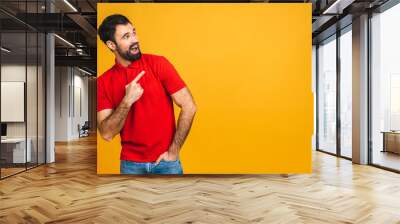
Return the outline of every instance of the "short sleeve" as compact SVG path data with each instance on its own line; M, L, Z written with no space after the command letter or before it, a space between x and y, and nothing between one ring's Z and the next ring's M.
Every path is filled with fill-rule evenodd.
M186 86L185 82L183 80L180 76L175 68L165 57L161 56L159 60L158 67L158 75L166 91L171 95L176 92L180 90Z
M97 112L98 112L105 109L113 109L113 105L111 100L107 93L106 88L105 90L104 80L100 78L98 78L97 81Z

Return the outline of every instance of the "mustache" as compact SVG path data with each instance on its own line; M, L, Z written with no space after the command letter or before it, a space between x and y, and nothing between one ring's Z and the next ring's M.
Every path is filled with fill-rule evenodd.
M136 47L140 48L139 47L139 42L135 42L137 43L132 43L134 44L130 45L130 49Z

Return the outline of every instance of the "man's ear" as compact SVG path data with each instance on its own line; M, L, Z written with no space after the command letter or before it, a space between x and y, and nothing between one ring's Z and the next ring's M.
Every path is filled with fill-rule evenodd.
M107 47L111 49L113 51L117 50L116 49L116 46L114 42L110 40L109 39L106 43Z

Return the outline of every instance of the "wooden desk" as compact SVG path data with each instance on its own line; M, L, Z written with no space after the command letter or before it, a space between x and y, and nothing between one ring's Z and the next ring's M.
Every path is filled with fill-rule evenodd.
M382 152L390 152L398 154L400 154L400 132L398 131L385 131L380 133L383 133L383 148Z

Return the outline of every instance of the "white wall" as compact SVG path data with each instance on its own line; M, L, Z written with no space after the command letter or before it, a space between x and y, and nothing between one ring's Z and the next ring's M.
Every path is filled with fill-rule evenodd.
M78 69L70 67L56 67L56 72L55 111L55 127L56 131L55 136L55 141L68 141L79 138L78 131L78 124L83 125L88 119L88 78L84 76L84 73L80 72ZM80 114L79 107L81 104L81 112Z
M26 69L25 65L15 64L5 64L1 66L1 81L13 81L26 82L25 78L26 74ZM7 137L25 137L25 122L7 122ZM33 102L36 98L36 89L28 88L27 98L27 103ZM36 67L27 65L27 70L28 74L36 74ZM28 122L35 121L36 123L36 114L28 113ZM36 80L34 83L30 83L34 80L29 80L29 85L36 85ZM3 110L7 110L7 108L0 108ZM28 125L28 128L34 126L32 125ZM36 108L36 103L34 104L35 108ZM28 132L29 135L29 129ZM33 90L31 91L28 90ZM34 105L29 105L32 106Z
M14 64L5 64L1 66L1 81L17 81L26 82L25 78L26 72L25 63L24 65ZM25 137L25 122L7 122L7 137ZM7 110L7 108L1 108L1 110ZM28 67L28 70L32 69Z
M68 103L69 98L68 93L69 83L70 78L68 74L69 69L66 67L55 67L55 141L67 141L68 139L68 109L69 106Z
M75 102L74 103L74 108L75 113L73 113L72 126L71 135L75 137L75 138L78 137L78 130L77 128L78 124L83 125L85 121L88 121L88 79L89 78L81 76L84 74L80 72L81 71L75 69L74 72L74 83L73 83L75 91L73 92L74 96L73 97ZM81 107L81 112L79 111L79 107ZM80 99L79 97L80 94Z

